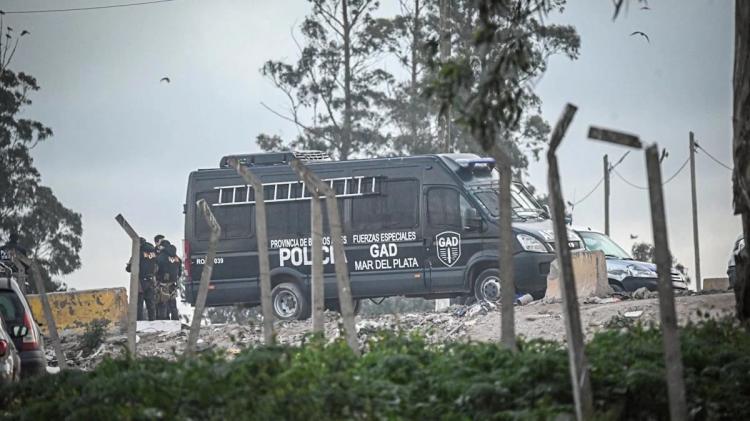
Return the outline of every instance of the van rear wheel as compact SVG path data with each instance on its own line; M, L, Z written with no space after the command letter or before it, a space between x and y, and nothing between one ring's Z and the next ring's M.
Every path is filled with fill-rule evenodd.
M499 270L495 268L489 268L481 272L476 279L474 283L474 294L477 301L498 302L501 298L501 284Z
M308 301L297 284L291 283L281 283L272 289L272 306L275 317L280 320L301 320L309 317L310 310Z

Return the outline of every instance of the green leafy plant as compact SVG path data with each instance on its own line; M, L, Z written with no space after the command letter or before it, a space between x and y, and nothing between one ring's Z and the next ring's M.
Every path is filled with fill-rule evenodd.
M538 340L520 342L516 354L495 343L446 343L430 346L422 336L380 332L371 339L366 353L357 358L342 339L329 343L315 337L300 347L264 346L245 350L230 361L220 353L206 353L194 359L171 361L156 358L104 360L93 372L65 371L56 375L33 378L0 390L0 418L27 419L144 419L419 419L548 419L573 412L567 353L563 344ZM602 331L587 346L598 419L668 419L668 412L661 337L658 328L636 325L622 329ZM747 398L750 387L750 335L732 319L687 326L681 332L689 410L698 419L749 419L750 403Z
M81 338L80 347L87 356L95 352L102 343L103 343L107 333L107 328L110 322L105 319L97 319L86 325L84 332Z

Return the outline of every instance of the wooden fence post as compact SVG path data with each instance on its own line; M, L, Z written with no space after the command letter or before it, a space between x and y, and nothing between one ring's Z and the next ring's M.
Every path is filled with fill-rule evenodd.
M128 350L134 358L136 355L136 335L139 292L140 284L139 274L140 253L140 237L132 227L120 213L115 218L120 225L131 239L130 279L127 334L128 344Z
M67 368L67 363L65 355L62 349L55 320L54 320L44 284L38 264L36 261L18 253L14 253L16 259L31 268L31 275L40 298L45 318L52 343L60 369L62 370Z
M495 160L499 176L498 198L499 214L498 218L499 228L499 262L501 297L501 343L514 352L517 348L516 346L514 312L515 291L513 252L512 215L511 195L512 173L509 156L496 144L489 152Z
M655 252L655 260L657 267L660 314L669 401L670 415L671 420L684 420L688 419L682 360L671 276L672 259L668 244L666 219L663 198L662 181L658 145L654 144L646 149L646 162L648 177L652 224Z
M312 325L314 333L320 333L324 335L325 324L324 307L324 294L325 294L322 243L323 227L322 210L320 201L321 197L314 188L311 189L311 237L312 259L311 275L312 299Z
M570 369L577 420L588 420L593 418L593 401L588 364L584 348L584 339L581 322L571 255L565 220L565 206L561 190L559 169L556 156L556 152L577 110L575 106L567 104L551 135L549 148L547 155L549 168L548 181L549 197L555 236L555 247L560 273L560 285L565 317L565 323Z
M687 412L685 388L682 360L671 276L672 259L668 244L666 220L663 197L663 185L660 166L658 145L654 144L646 149L646 163L648 178L652 226L655 250L655 259L657 267L661 328L662 332L670 411L670 419L675 420L682 420L687 419ZM589 130L589 137L595 139L632 147L641 148L642 144L638 136L591 126Z
M273 323L274 319L271 298L271 289L269 255L268 248L266 211L264 197L264 191L261 180L252 173L247 167L242 165L235 159L229 159L229 164L236 169L238 173L254 190L256 232L259 267L259 278L261 307L263 319L263 323L264 339L266 344L272 344L274 341L274 327Z
M333 250L334 263L336 272L339 304L343 321L347 343L354 353L359 355L359 349L356 329L353 312L353 303L351 293L349 276L344 246L342 239L343 235L336 196L332 188L318 177L298 159L294 158L290 161L292 167L301 177L308 186L313 186L326 197L327 214L330 228L331 246Z
M190 356L195 352L195 348L200 331L200 327L213 268L217 245L221 232L221 228L210 209L210 207L204 199L197 201L197 206L207 223L211 231L209 239L207 254L203 267L199 289L197 297L186 349L186 354Z
M304 186L311 193L311 247L312 251L311 280L312 332L317 333L324 333L325 322L324 315L324 271L322 261L323 257L322 248L322 237L323 233L322 212L320 201L321 197L315 184L306 182L306 177L304 169L292 162L292 168L303 181Z

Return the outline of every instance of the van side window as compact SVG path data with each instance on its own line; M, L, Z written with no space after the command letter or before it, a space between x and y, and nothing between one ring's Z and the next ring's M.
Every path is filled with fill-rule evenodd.
M253 236L254 220L254 207L250 205L232 205L228 206L211 206L211 210L216 218L221 227L221 239L230 239L249 238ZM195 234L198 240L204 241L209 239L210 233L210 229L205 221L202 214L196 208L195 219ZM209 205L214 204L218 202L218 190L210 190L212 191L201 192L196 194L195 202L204 198Z
M417 180L383 180L380 189L380 194L370 195L352 199L352 213L351 224L352 230L356 232L411 228L417 226L418 222L419 194L419 185Z
M305 234L310 232L310 202L306 200L304 201L296 201L269 203L266 205L267 213L267 228L269 238L283 238L300 234Z
M462 228L461 211L458 191L452 188L435 187L428 190L427 199L427 215L428 223L434 227L445 227Z

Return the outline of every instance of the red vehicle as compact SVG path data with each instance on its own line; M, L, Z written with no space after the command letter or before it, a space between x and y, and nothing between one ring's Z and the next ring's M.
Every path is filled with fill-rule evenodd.
M12 334L17 331L18 335L11 335L15 347L19 352L22 368L21 372L23 377L46 373L47 365L43 337L37 324L34 320L29 305L23 292L14 278L8 265L0 262L0 311L8 329Z

